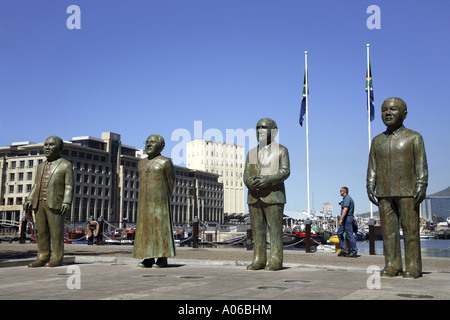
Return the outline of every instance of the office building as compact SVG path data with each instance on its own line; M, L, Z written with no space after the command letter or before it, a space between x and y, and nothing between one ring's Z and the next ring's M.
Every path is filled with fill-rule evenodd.
M243 214L245 205L245 192L243 180L243 175L245 167L245 160L244 147L242 146L214 141L200 140L194 140L187 143L186 148L186 167L213 173L219 175L219 182L223 182L224 196L224 213L227 215Z
M438 222L443 222L447 221L450 217L450 187L430 195L427 195L421 205L422 213L422 217L424 220Z
M64 142L62 157L72 162L73 168L74 185L73 200L70 214L66 215L68 222L85 222L91 217L95 219L102 217L110 223L121 223L125 220L129 223L135 223L138 204L139 184L138 163L142 158L137 156L138 150L121 142L121 135L105 131L100 139L88 136L76 137ZM4 147L0 147L0 220L7 221L18 221L22 210L22 206L31 190L37 167L45 158L43 151L43 143L20 142ZM172 218L174 223L182 224L191 222L194 216L198 216L201 221L210 221L223 222L223 185L218 180L219 176L211 172L205 172L174 166L175 180L174 192L172 198Z

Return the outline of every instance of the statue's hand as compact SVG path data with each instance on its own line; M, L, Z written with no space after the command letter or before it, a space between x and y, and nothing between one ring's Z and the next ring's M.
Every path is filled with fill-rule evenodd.
M416 193L414 197L414 205L416 206L420 205L421 202L425 199L426 193L426 192L425 188L419 187L418 186Z
M61 209L61 213L59 214L64 215L70 211L71 205L69 204L63 203Z
M30 212L31 210L32 205L31 201L27 200L23 205L23 208L25 212Z
M255 178L255 180L254 187L257 189L261 189L270 186L271 182L270 178L267 176L259 176Z
M370 201L377 206L378 206L378 202L375 192L374 188L370 187L367 188L367 193Z
M249 189L257 189L254 186L256 177L251 177L247 179L246 184Z

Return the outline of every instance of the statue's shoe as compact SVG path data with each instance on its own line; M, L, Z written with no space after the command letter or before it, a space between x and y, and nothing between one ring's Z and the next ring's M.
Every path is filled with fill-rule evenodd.
M252 262L248 267L247 265L247 270L260 270L265 268L266 263L264 262Z
M403 278L416 279L420 277L422 277L422 273L419 270L415 269L406 269L404 275L403 273Z
M166 257L160 257L162 258L158 258L156 263L151 267L153 268L162 268L167 267L168 263L168 261Z
M48 261L43 261L38 259L33 262L29 264L28 265L29 268L43 267L47 262Z
M276 262L269 262L265 268L265 270L270 271L277 271L282 269L282 263Z
M60 261L51 260L47 262L47 264L46 262L44 266L47 267L54 267L61 266L62 264L62 262Z
M152 258L150 259L145 259L137 265L139 266L137 267L146 268L151 268L154 263L154 259Z
M393 267L385 267L382 271L381 269L380 275L386 277L393 277L404 274L403 273L402 270L398 270Z

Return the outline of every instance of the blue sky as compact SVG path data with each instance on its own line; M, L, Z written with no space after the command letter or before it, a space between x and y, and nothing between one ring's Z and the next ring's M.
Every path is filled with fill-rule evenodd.
M305 128L298 125L304 67L304 50L308 51L310 95L309 100L310 173L312 208L320 210L323 202L331 202L338 213L339 187L348 186L356 204L356 213L368 212L369 204L365 190L368 149L366 98L365 91L366 43L370 43L376 114L372 127L372 137L385 130L379 111L383 100L394 95L407 101L409 114L404 125L421 133L424 137L430 172L428 194L440 191L450 185L448 122L450 118L447 87L450 70L449 54L450 2L443 0L418 1L342 0L305 1L301 0L151 0L118 1L45 0L36 1L0 0L0 146L17 141L43 142L50 135L58 135L67 140L77 136L101 137L101 132L110 131L121 134L123 143L141 148L148 135L159 132L166 140L165 154L170 156L171 151L180 141L170 141L175 129L183 128L194 134L194 121L202 121L203 131L213 128L225 133L226 129L251 129L262 116L275 119L280 129L280 142L289 148L292 174L286 182L288 211L306 209L306 147ZM81 8L81 30L70 30L66 27L67 7L74 4ZM381 29L368 29L365 22L371 15L366 13L368 5L378 5L381 11Z

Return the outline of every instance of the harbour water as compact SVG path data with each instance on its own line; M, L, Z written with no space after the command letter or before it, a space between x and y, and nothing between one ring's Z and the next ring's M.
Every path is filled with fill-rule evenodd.
M437 257L450 258L450 240L443 240L431 239L429 240L421 240L421 252L422 256L431 257ZM358 249L358 253L369 254L369 241L358 241L357 244ZM383 254L383 241L378 239L375 243L375 252L378 256ZM404 255L404 243L401 239L401 245L402 255Z
M421 240L421 251L422 257L431 257L450 258L450 240L431 239L427 240ZM368 239L363 241L357 241L356 243L358 250L358 254L369 254L369 243ZM375 240L375 255L383 255L383 240ZM301 248L284 247L284 250L291 251L305 251L305 247ZM213 245L209 247L217 247L221 248L228 247L234 247L227 245ZM404 255L404 243L401 239L401 247L402 255ZM325 245L330 248L334 248L334 245ZM316 247L312 247L312 252L316 251ZM242 245L238 247L244 248ZM322 250L317 250L318 253ZM189 244L185 246L192 246Z
M428 240L421 240L421 251L422 257L429 257L450 258L450 240L441 240L432 239ZM369 254L369 244L368 240L364 241L357 241L356 243L358 251L358 254ZM383 255L383 240L375 240L375 255ZM285 250L297 250L304 251L304 248L285 248ZM403 256L404 254L404 244L402 239L401 241L401 250ZM332 248L332 246L328 244L328 248ZM317 250L318 253L322 250Z

